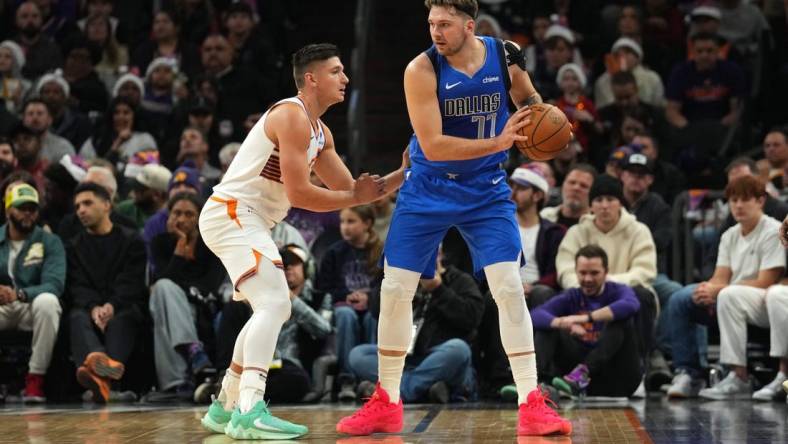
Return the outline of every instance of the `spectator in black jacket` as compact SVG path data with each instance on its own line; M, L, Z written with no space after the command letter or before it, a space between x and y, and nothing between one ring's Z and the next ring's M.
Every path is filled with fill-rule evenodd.
M481 293L472 276L451 266L443 267L439 251L435 276L431 279L422 279L413 302L414 322L416 328L406 360L400 392L402 400L407 403L427 400L438 403L472 400L476 397L475 378L471 357L470 343L474 340L482 316L484 303ZM352 349L349 358L349 365L356 376L364 382L359 385L359 396L364 397L370 396L375 388L373 381L378 381L378 365L377 346L373 344L363 344ZM370 299L370 310L377 319L380 309L379 292Z
M653 163L653 173L654 179L650 187L651 191L660 195L668 205L672 205L675 197L687 188L685 174L677 167L668 161L664 160L665 156L660 156L660 152L658 140L654 134L647 131L634 137L632 141L632 147L639 150L643 154Z
M368 204L344 209L340 213L340 230L343 239L335 244L325 253L318 270L314 287L319 291L330 294L333 303L337 334L337 354L339 370L340 399L349 400L355 399L355 383L348 362L348 356L352 348L360 344L376 343L377 333L377 322L369 310L369 302L372 297L379 294L382 277L382 271L377 264L384 244L374 229L375 218L373 209Z
M248 116L259 112L272 102L275 92L265 85L256 71L244 66L233 66L234 50L226 38L219 34L211 34L203 41L201 49L202 66L206 74L215 79L219 85L216 119L219 126L219 132L222 137L228 137L232 135L234 139L241 140L245 137L244 121Z
M77 234L67 242L67 278L66 293L72 308L69 315L70 323L71 348L74 362L79 363L77 378L80 384L92 392L94 402L106 402L109 398L111 380L120 380L124 372L124 363L128 360L145 317L148 293L145 283L146 256L144 244L136 231L112 223L110 216L111 203L109 194L105 188L93 183L83 183L76 188L74 202L76 212L85 230Z
M219 260L202 241L197 224L202 203L199 197L190 193L180 193L171 198L168 203L169 215L166 232L158 235L152 241L151 249L155 272L149 306L154 326L154 355L160 392L170 392L191 400L194 389L193 378L213 366L201 340L209 344L215 343L212 325L213 320L219 308L218 290L226 276Z
M668 261L673 233L671 215L671 209L658 194L650 191L650 187L654 180L654 162L643 153L633 153L628 156L622 167L621 177L625 202L631 213L635 215L636 219L648 227L653 237L657 252L657 275L652 285L658 296L661 307L667 307L671 295L681 289L682 285L668 278ZM657 322L656 340L658 348L651 352L649 371L647 382L650 387L656 388L670 381L672 375L661 352L670 352L670 328L665 310L661 310Z
M62 66L63 58L59 47L53 40L43 32L43 20L41 12L36 3L32 1L21 3L16 11L15 23L18 33L13 39L25 50L26 62L22 70L23 76L30 81L35 80L46 72Z

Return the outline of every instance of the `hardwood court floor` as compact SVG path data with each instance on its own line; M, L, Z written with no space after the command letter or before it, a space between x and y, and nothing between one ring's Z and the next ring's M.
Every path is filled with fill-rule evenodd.
M407 406L405 413L405 429L403 434L366 437L342 437L333 432L336 421L352 411L352 407L333 404L280 407L273 409L280 417L308 425L311 433L300 442L353 444L372 443L390 444L421 443L618 443L743 442L767 443L788 442L788 407L783 403L754 404L748 401L729 403L720 402L702 403L697 401L670 403L656 397L646 401L608 405L568 404L561 413L573 421L574 432L571 437L515 438L516 410L511 406L492 404L478 404L449 407L429 405ZM75 443L99 444L140 443L196 443L215 444L236 442L223 435L212 435L202 429L198 422L205 408L187 407L154 407L138 404L115 405L108 407L95 407L88 405L30 407L8 404L0 408L0 420L4 426L0 438L0 443L64 444Z

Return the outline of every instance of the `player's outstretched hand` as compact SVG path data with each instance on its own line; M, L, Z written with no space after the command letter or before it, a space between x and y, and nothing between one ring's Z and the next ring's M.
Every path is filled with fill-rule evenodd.
M353 191L354 200L360 204L365 204L373 201L384 195L385 191L385 178L383 178L378 175L370 175L367 173L363 173L356 179Z
M519 109L510 116L501 134L497 137L500 143L498 147L500 152L506 150L513 146L515 142L524 142L528 140L528 137L519 133L520 129L531 123L530 116L532 112L529 107L524 107Z

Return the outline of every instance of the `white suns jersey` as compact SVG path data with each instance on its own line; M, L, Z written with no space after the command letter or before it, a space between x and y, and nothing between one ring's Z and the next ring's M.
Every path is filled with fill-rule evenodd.
M279 159L279 148L267 136L264 129L266 118L273 108L284 103L296 103L307 114L303 103L297 96L278 101L265 113L253 127L243 142L239 150L219 184L214 187L214 192L221 196L239 201L254 209L266 220L270 227L284 219L291 206L282 182ZM325 144L325 136L322 123L318 120L317 129L311 128L310 141L307 150L307 158L311 169Z

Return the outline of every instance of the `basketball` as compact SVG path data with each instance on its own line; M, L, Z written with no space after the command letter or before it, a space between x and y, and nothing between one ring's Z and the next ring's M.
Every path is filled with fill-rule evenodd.
M549 104L537 104L529 106L532 111L530 117L531 123L521 128L518 133L529 137L525 142L516 142L517 148L531 160L544 161L552 159L567 146L572 136L571 127L564 113L558 108Z

